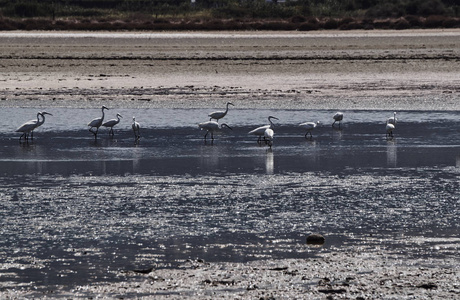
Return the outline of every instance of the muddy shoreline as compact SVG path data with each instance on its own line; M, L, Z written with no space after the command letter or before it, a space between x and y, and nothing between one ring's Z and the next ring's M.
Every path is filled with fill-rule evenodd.
M240 107L279 107L286 108L440 110L460 110L459 100L460 29L443 30L371 31L294 33L290 32L275 32L172 33L147 34L143 33L78 33L70 34L42 32L0 33L0 64L5 71L0 76L2 96L0 106L7 107L22 106L93 107L109 101L111 106L136 107L197 107L216 106L229 100L238 102Z

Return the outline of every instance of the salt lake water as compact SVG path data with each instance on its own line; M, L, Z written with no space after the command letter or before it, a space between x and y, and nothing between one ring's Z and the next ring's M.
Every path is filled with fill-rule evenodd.
M19 143L19 134L14 132L21 123L35 118L37 108L3 108L1 113L0 142L0 221L1 225L0 256L1 287L67 285L119 280L127 270L155 267L173 267L187 259L203 259L207 261L243 261L272 258L310 258L322 251L340 251L344 249L387 249L419 257L455 257L459 249L460 130L457 111L398 111L395 138L387 139L385 132L385 121L394 111L344 111L345 117L340 130L332 128L334 110L240 109L231 107L228 115L218 122L230 125L233 130L222 129L213 142L205 142L197 124L206 120L211 109L112 109L106 112L106 120L120 113L124 118L115 128L115 137L109 137L107 129L101 128L96 142L85 124L101 114L99 109L51 108L43 126L36 130L33 142ZM273 148L257 144L257 137L248 135L249 130L268 123L268 115L277 116ZM305 244L306 235L316 232L323 234L327 240L323 247L313 248ZM307 121L321 121L311 140L304 138L305 132L298 124ZM131 129L132 115L141 123L141 141L136 145Z

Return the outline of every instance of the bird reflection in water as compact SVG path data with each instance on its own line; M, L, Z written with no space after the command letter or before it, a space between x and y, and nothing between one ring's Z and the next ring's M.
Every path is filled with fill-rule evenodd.
M397 146L394 139L392 139L387 141L386 153L387 155L387 166L392 167L396 167L397 165Z
M272 175L274 172L274 157L273 150L270 148L268 148L266 152L265 163L266 170L266 174Z

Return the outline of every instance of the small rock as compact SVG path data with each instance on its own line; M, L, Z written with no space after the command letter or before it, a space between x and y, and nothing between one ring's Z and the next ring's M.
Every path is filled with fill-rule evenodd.
M312 245L321 245L325 243L325 237L319 234L309 234L311 235L307 236L306 243Z
M418 286L419 288L430 289L430 290L433 289L437 289L437 285L432 283L428 283L426 284L422 284Z

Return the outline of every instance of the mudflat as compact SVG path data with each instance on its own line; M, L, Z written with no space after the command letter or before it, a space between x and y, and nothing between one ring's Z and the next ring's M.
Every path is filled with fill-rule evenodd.
M231 100L241 100L240 107L260 107L358 109L459 110L460 29L444 30L360 31L280 32L213 32L165 33L17 32L0 32L0 51L2 106L55 106L71 106L82 107L93 106L94 102L109 101L128 107L205 107Z

